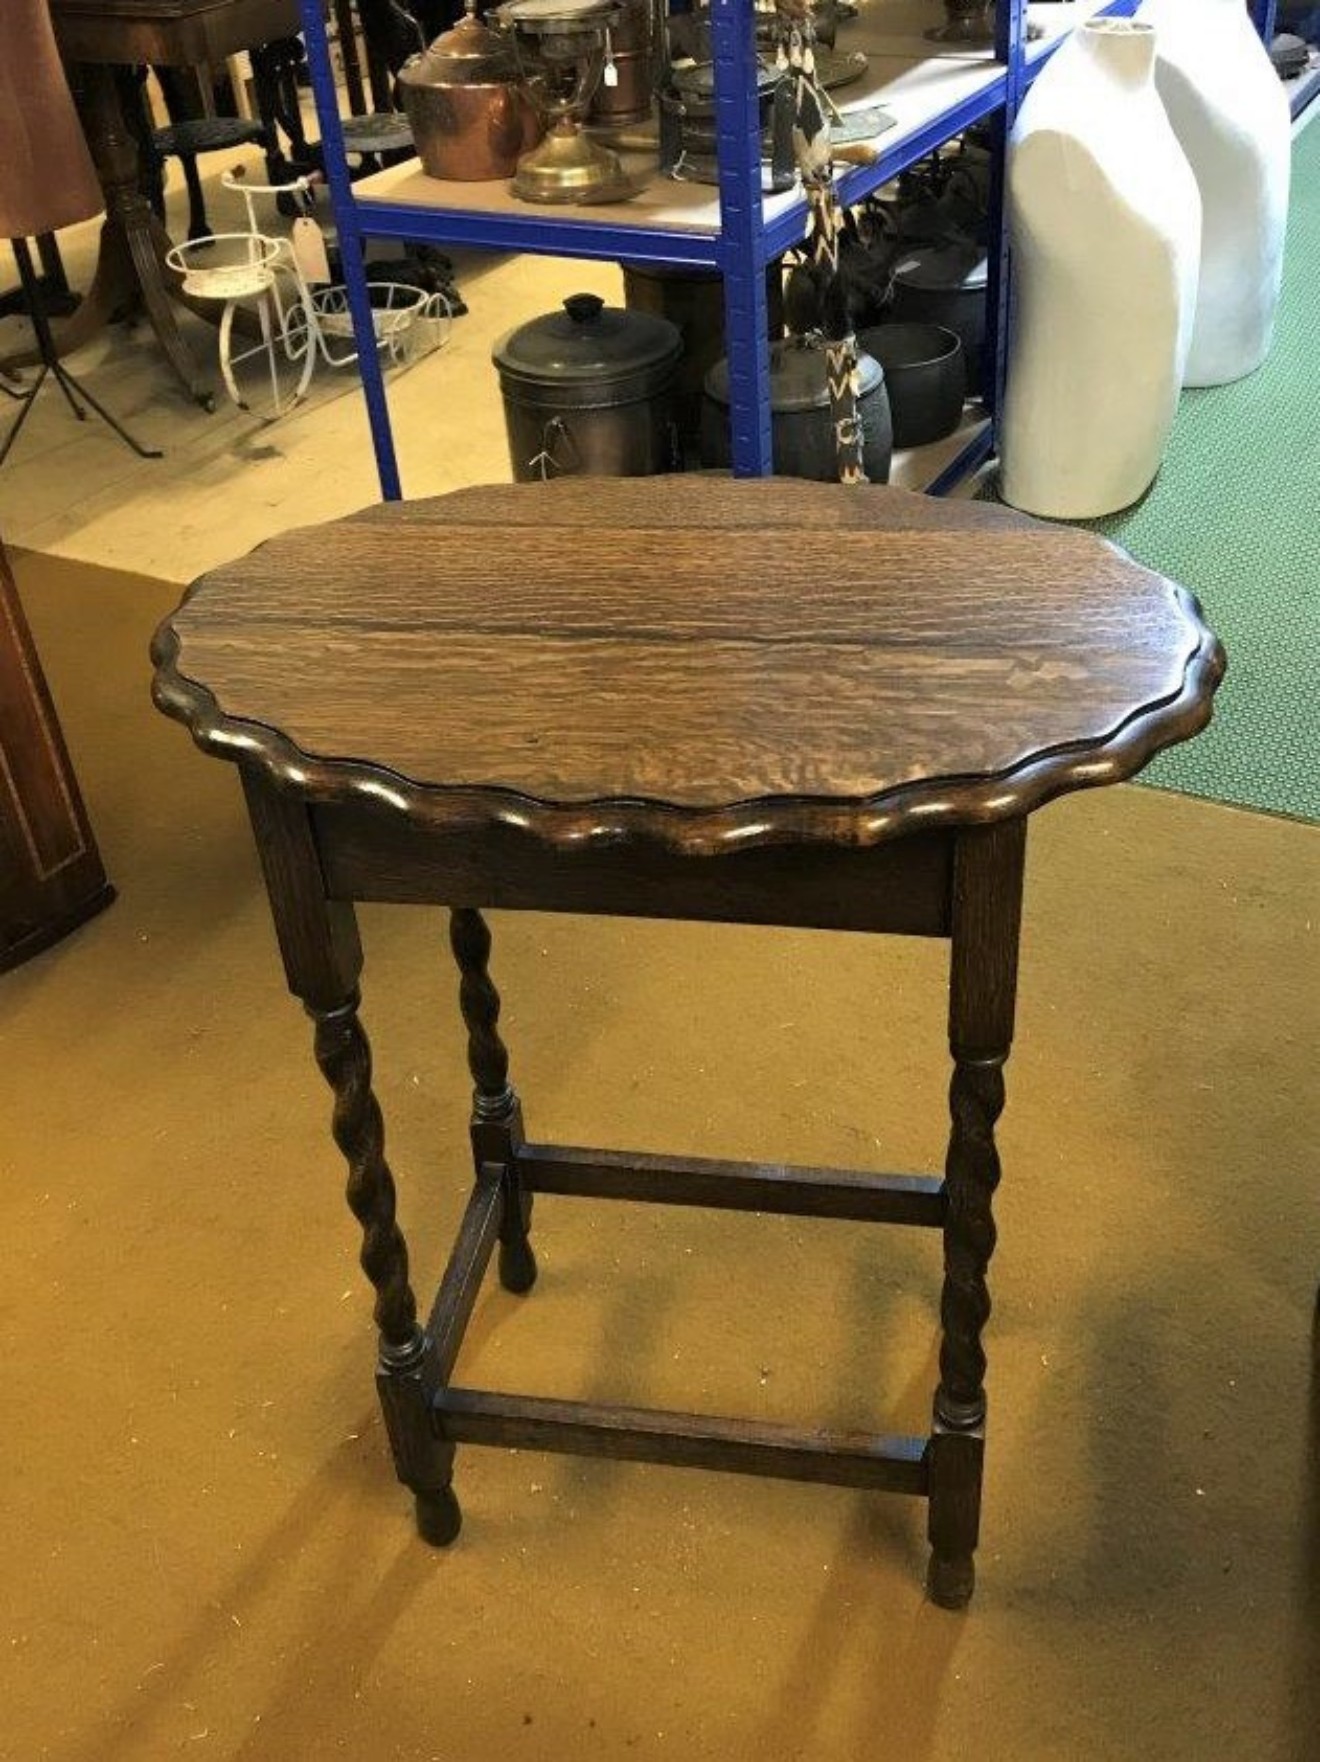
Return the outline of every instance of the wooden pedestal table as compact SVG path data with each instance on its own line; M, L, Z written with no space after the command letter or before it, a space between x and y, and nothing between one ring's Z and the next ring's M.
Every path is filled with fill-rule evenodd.
M155 640L157 704L189 726L199 746L240 766L289 983L314 1020L316 1058L334 1093L333 1133L344 1156L380 1333L379 1385L399 1476L415 1495L422 1534L446 1543L460 1527L450 1476L456 1444L474 1442L684 1464L919 1494L929 1499L930 1594L952 1608L972 1594L986 1411L984 1330L999 1164L994 1138L1012 1032L1026 817L1054 794L1120 780L1207 721L1222 654L1187 593L1094 537L989 508L878 489L692 477L562 482L470 490L289 534L202 580ZM509 1074L482 906L942 936L951 943L952 1129L943 1179L615 1153L530 1142ZM763 1211L932 1228L943 1235L942 1346L930 1436L865 1435L526 1397L454 1385L455 1359L491 1255L508 1290L528 1291L536 1275L528 1228L537 1192ZM359 1010L356 900L448 905L475 1094L471 1130L476 1185L430 1315L418 1315Z
M112 320L143 307L165 355L187 393L208 408L212 401L209 375L199 367L179 327L176 312L179 278L164 261L171 242L141 185L138 146L121 104L114 67L138 64L189 67L220 63L230 54L299 30L298 0L51 0L52 19L107 205L94 281L75 315L56 331L60 355L72 353L96 336ZM5 359L0 368L13 369L33 364L36 357L29 351ZM199 301L195 309L212 324L217 316L213 307Z

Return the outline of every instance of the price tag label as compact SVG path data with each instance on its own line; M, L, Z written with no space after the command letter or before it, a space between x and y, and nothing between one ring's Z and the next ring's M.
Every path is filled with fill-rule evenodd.
M324 234L318 222L312 216L301 216L294 220L291 230L291 243L295 259L304 280L313 285L330 283L332 279Z

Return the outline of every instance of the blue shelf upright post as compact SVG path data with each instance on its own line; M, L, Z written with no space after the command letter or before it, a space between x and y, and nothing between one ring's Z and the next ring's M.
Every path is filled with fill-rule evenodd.
M734 473L743 477L772 473L769 368L762 203L761 138L756 72L757 66L751 0L712 0L711 19L714 60L721 224L719 260L724 279L726 344L730 368L731 453Z
M1024 92L1023 57L1026 39L1026 0L1010 0L995 7L995 57L1005 68L1005 102L992 122L992 151L989 220L986 346L982 367L982 391L992 418L996 452L1005 384L1012 289L1010 240L1006 220L1006 163L1010 136Z
M362 235L359 231L339 112L338 99L321 0L300 0L303 29L320 131L324 163L338 235L338 242L382 498L399 501L402 493L388 410L384 380L364 264Z
M1252 9L1253 18L1259 33L1268 48L1276 33L1277 0L1253 0Z

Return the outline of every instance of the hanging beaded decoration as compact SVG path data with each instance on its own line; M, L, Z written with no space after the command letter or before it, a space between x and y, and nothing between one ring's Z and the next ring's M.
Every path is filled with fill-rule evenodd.
M824 344L831 415L834 431L839 481L848 485L868 482L863 463L863 430L858 404L860 385L857 345L839 272L839 247L846 216L834 186L828 102L817 78L814 53L815 29L812 0L778 0L779 32L777 63L794 82L793 148L809 208L808 238L811 244L811 273L815 288L819 328Z

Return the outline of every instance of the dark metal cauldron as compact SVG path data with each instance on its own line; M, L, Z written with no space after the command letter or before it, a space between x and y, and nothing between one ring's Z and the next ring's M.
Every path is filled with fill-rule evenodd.
M967 389L962 343L953 331L935 324L898 323L879 326L859 333L858 344L881 363L888 392L895 446L902 448L924 445L950 436L960 423Z
M892 301L889 315L895 322L918 322L940 325L958 335L963 345L968 387L975 393L980 390L987 312L988 258L984 249L970 242L910 246L897 258L892 271Z
M770 345L773 468L776 474L825 481L838 480L837 452L829 398L824 344L814 338L791 337ZM863 428L863 466L872 483L888 481L893 444L889 406L882 369L874 359L863 352L859 360L860 386L858 405ZM711 467L727 467L731 462L729 431L729 368L724 358L707 374L702 425L702 464Z
M682 343L677 327L660 317L608 307L598 295L570 295L562 311L546 314L512 331L495 346L491 356L499 373L514 479L528 481L565 475L628 476L664 473L679 466L673 392Z

